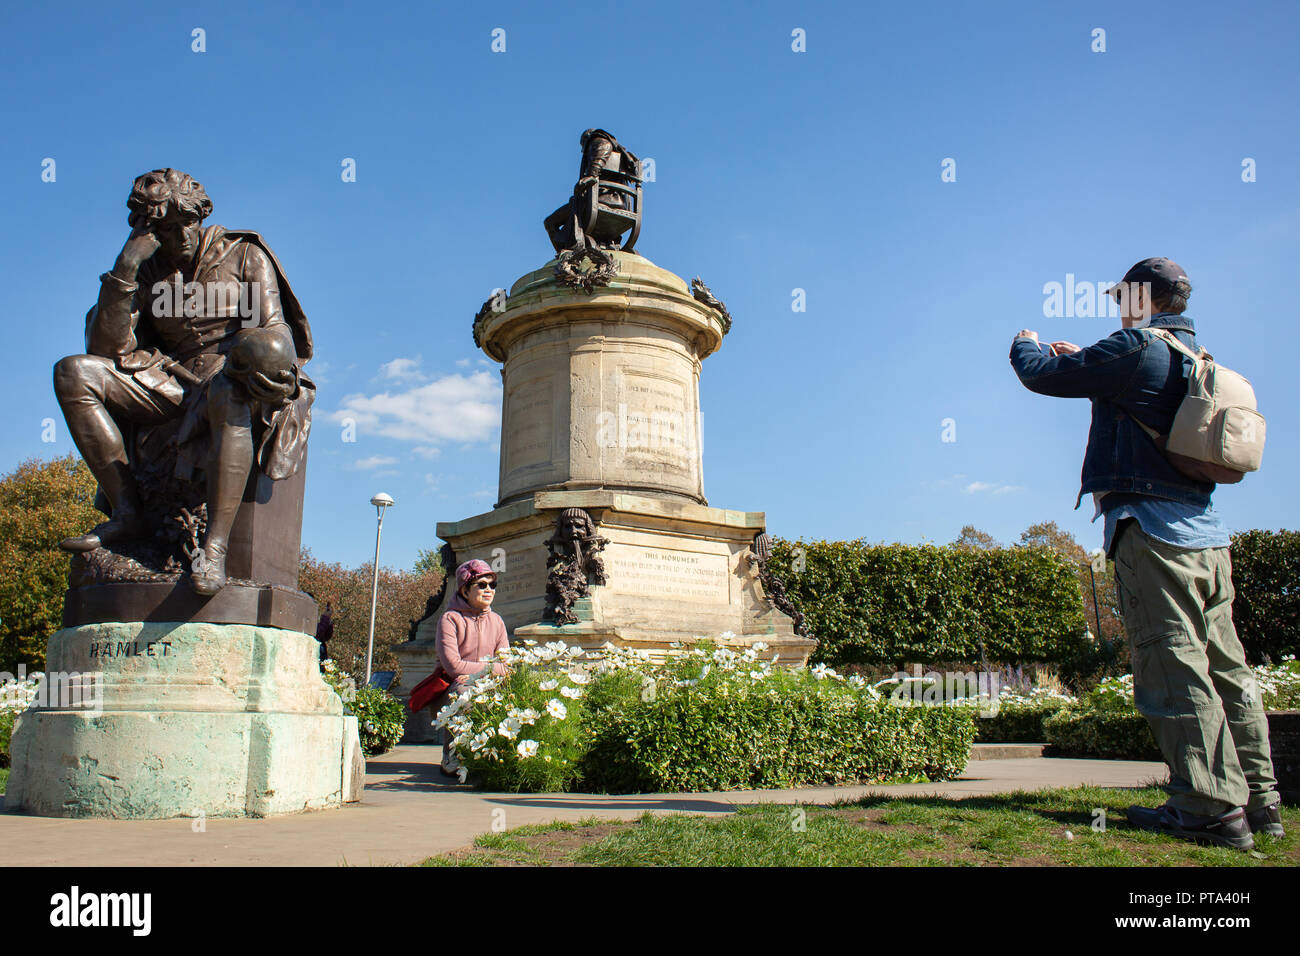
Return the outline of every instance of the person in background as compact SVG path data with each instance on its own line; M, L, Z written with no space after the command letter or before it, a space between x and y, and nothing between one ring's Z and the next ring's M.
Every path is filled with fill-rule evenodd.
M456 571L457 590L448 608L439 619L436 642L439 663L451 686L432 706L435 714L452 695L463 693L478 677L489 675L503 676L508 673L506 665L493 659L497 652L509 646L504 620L490 608L496 593L497 575L485 561L474 559L461 564ZM441 769L445 775L452 776L447 750L451 737L450 730L443 729L442 740L444 750Z
M327 602L325 610L319 618L315 636L320 645L319 660L323 662L328 659L327 643L332 638L333 628L331 613L331 603Z

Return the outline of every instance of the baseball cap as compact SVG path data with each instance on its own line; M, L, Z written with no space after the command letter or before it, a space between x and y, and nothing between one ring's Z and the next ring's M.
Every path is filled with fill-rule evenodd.
M1150 283L1152 294L1162 294L1172 290L1178 282L1185 283L1190 294L1190 281L1184 269L1174 261L1163 257L1154 257L1142 260L1132 266L1120 281L1105 292L1113 297L1117 296L1120 287L1133 283Z

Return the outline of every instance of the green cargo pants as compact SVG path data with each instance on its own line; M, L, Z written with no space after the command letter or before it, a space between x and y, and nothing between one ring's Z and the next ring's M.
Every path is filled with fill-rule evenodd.
M1170 772L1168 804L1186 812L1213 816L1244 805L1249 813L1278 802L1266 721L1253 671L1248 666L1232 620L1233 590L1229 547L1184 550L1148 536L1135 519L1122 519L1116 533L1114 557L1120 604L1131 651L1136 707L1147 719Z

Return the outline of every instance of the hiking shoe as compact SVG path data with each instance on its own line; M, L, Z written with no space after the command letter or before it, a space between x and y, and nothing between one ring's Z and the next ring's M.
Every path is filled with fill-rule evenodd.
M1239 807L1218 816L1202 816L1189 814L1166 804L1155 808L1129 806L1127 814L1129 822L1140 829L1162 833L1177 838L1205 844L1217 845L1245 851L1254 849L1254 842L1244 809Z
M1281 820L1279 805L1275 804L1255 811L1247 813L1247 822L1252 833L1262 833L1275 837L1283 837L1285 833Z

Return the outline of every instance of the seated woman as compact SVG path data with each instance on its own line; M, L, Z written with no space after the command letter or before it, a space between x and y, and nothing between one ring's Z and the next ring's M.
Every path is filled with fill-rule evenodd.
M491 609L496 587L497 576L485 561L474 559L461 564L456 571L457 592L438 622L436 647L439 663L451 684L446 693L431 705L435 714L452 695L462 694L477 678L490 674L503 676L509 672L505 665L494 660L497 651L509 646L504 620ZM451 731L444 729L442 737L443 748L442 772L452 777L447 750L451 739Z

